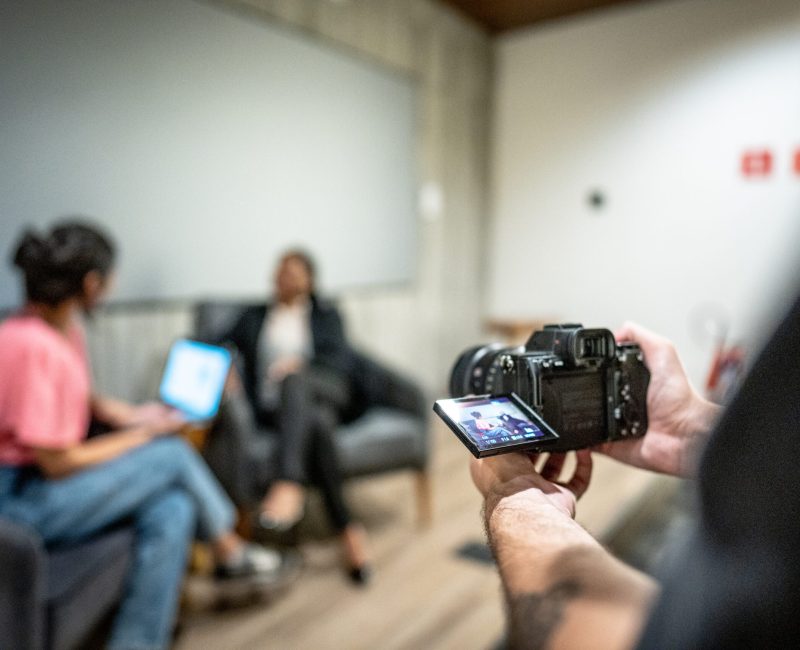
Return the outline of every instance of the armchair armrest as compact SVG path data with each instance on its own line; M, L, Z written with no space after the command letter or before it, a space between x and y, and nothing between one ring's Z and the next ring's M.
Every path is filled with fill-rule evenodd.
M0 601L0 648L38 649L42 647L44 639L44 610L46 557L41 540L35 532L22 525L0 517Z

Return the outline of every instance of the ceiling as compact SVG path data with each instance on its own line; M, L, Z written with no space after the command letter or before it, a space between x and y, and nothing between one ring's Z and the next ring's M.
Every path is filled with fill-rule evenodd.
M637 3L644 0L439 0L457 9L471 18L492 34L497 34L548 20L581 13L595 9L616 5Z

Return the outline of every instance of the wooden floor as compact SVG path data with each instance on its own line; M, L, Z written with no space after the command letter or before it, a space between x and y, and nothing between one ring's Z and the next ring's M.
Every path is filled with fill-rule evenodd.
M450 432L436 422L433 433L434 523L424 530L416 526L412 475L403 473L357 481L348 486L348 496L356 517L364 523L369 533L375 572L374 580L368 588L351 587L340 568L338 542L326 532L318 502L312 499L302 548L306 565L298 581L284 594L270 602L230 611L215 611L206 606L211 583L200 577L192 578L188 587L182 634L177 645L180 650L207 649L241 650L264 648L311 649L492 648L503 636L503 616L499 581L492 565L457 556L457 550L468 542L483 542L479 497L468 476L468 453ZM601 536L615 525L651 485L652 477L599 457L591 489L579 506L579 520L593 533Z

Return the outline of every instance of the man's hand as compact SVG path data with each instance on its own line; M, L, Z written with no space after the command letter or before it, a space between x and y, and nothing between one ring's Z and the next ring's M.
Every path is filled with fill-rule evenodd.
M615 333L616 340L637 343L643 351L646 364L651 374L647 395L648 429L644 437L600 444L593 449L629 465L673 475L689 476L695 473L697 458L719 410L717 406L702 398L691 385L673 344L668 340L634 323L627 323Z
M571 478L565 482L558 482L565 458L563 454L550 455L538 473L535 468L538 457L515 453L473 461L471 468L473 480L485 499L486 530L503 583L509 620L508 643L509 648L583 648L588 647L620 649L633 647L656 589L650 580L616 560L581 527L573 519L576 501L588 488L592 468L590 451L577 451L577 463Z
M506 505L543 505L553 507L568 518L574 518L576 502L588 487L591 478L592 466L591 453L587 450L577 451L577 463L572 477L566 482L557 482L565 460L565 454L550 454L540 472L536 471L537 456L520 453L510 453L483 459L474 459L471 465L471 472L474 483L485 498L485 514L488 522L494 510L502 501Z

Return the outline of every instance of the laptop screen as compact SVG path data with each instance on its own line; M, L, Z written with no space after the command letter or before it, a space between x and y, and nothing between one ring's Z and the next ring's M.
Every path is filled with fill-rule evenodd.
M230 352L224 348L186 339L175 341L170 350L159 390L159 396L163 402L181 411L190 420L205 420L215 416L219 407L226 378L231 362Z

